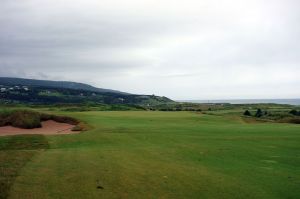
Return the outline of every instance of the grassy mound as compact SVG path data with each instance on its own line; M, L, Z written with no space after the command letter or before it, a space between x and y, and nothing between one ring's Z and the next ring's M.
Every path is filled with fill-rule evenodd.
M264 110L259 108L255 111L252 111L246 110L243 115L245 120L249 120L250 119L262 122L270 122L285 123L300 124L300 119L299 112L296 110L288 111L290 110L284 109L280 110L280 109L275 110L269 109L264 109Z
M280 120L279 121L279 122L286 123L300 124L300 117L286 117L288 118L284 118Z
M75 125L79 124L78 120L74 118L63 116L59 116L41 113L33 111L25 110L13 110L9 111L5 110L0 112L0 126L6 126L10 125L16 127L28 129L37 128L41 127L41 121L53 120L57 122L70 124Z
M0 115L0 126L4 126L9 125L16 127L29 129L41 127L40 117L40 113L24 110L17 110L19 111L3 112Z
M80 122L77 119L65 116L59 116L47 114L42 113L41 115L40 113L40 120L42 121L53 120L60 123L67 123L72 125L76 125Z

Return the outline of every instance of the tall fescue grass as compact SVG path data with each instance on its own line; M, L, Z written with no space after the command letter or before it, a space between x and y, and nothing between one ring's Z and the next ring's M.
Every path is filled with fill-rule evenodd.
M62 116L51 115L28 110L10 110L4 109L0 111L0 126L5 126L10 125L16 127L28 129L37 128L41 127L41 121L53 120L57 122L70 124L75 125L79 124L79 120L70 117Z
M31 111L25 110L2 110L0 113L0 126L4 126L9 125L16 127L24 128L28 129L41 127L41 125L39 113Z

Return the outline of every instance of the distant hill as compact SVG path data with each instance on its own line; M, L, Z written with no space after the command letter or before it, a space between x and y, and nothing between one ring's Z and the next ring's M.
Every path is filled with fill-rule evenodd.
M168 103L172 103L173 101L166 97L162 97L153 95L141 95L131 94L119 91L94 87L90 85L81 83L62 81L57 81L41 80L17 78L0 77L0 104L15 103L43 104L72 103L78 103L76 104L85 103L110 104L111 105L116 104L135 105L144 107L148 107Z
M91 91L95 92L110 93L118 93L129 94L127 93L126 93L114 90L99 88L97 88L87 84L74 82L66 81L58 81L42 80L30 79L18 78L4 77L0 77L0 85L7 85L16 86L18 85L36 87L45 87L62 88L80 90Z

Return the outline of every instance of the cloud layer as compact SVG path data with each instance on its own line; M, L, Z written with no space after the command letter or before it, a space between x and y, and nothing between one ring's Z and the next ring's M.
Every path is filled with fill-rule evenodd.
M164 95L176 99L214 99L247 98L289 98L300 97L300 31L300 14L298 10L300 4L299 0L226 0L188 0L184 1L170 0L100 0L25 0L2 0L0 8L0 76L8 76L27 77L43 79L68 80L90 83L99 87L116 89L128 92Z

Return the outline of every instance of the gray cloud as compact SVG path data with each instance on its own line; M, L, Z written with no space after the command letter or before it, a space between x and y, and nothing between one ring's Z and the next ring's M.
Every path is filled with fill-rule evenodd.
M42 2L37 0L2 0L0 8L0 76L11 76L79 81L93 84L100 87L116 89L136 93L143 93L164 95L177 99L245 98L285 98L300 97L298 89L300 72L300 29L298 25L300 18L298 10L300 3L296 0L230 0L226 1L210 0L165 1L154 0L104 1L90 0L46 0Z

